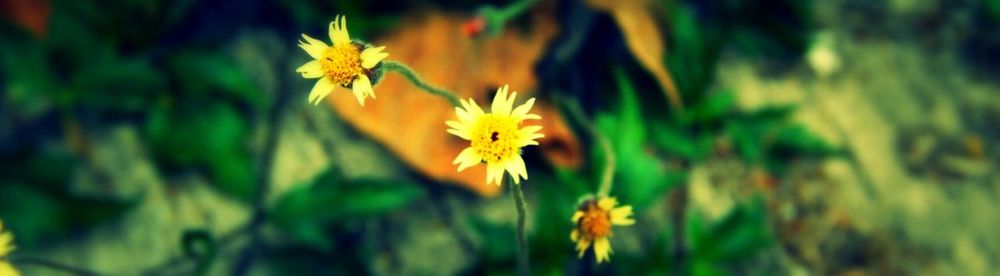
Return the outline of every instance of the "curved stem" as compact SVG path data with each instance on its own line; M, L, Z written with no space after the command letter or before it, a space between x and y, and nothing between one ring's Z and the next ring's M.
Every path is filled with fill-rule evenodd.
M54 261L37 258L25 257L21 257L19 258L11 258L10 262L19 266L26 266L31 265L43 267L68 273L73 275L90 276L102 275L102 274L84 269L60 263Z
M422 79L421 79L417 73L407 66L401 63L393 61L384 61L381 65L383 69L401 74L417 87L431 94L443 97L449 101L452 105L458 107L462 105L457 95L447 90L437 88L432 86Z
M517 229L516 233L518 246L518 270L520 275L529 275L528 251L525 236L526 205L525 203L523 191L520 184L506 183L506 185L510 187L515 200L515 203L518 215L517 224ZM505 183L500 183L504 185Z
M604 170L598 192L598 196L603 197L607 197L610 193L613 183L613 177L616 166L616 160L613 148L607 138L592 126L587 128L590 129L595 138L601 146L605 154L605 163Z
M272 106L268 113L264 115L266 129L265 140L258 164L255 184L256 188L253 198L253 211L249 227L250 243L240 252L233 269L233 275L248 275L252 265L263 253L263 242L261 229L267 220L266 202L270 189L276 151L279 142L282 118L290 97L287 87L287 82L279 80L277 92Z

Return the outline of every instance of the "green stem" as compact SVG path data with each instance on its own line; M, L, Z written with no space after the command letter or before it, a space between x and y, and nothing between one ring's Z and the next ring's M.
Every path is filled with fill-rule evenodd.
M507 183L505 184L511 188L511 191L515 199L515 203L518 215L517 224L517 230L516 234L518 246L518 269L520 275L529 275L528 251L525 236L526 205L525 203L523 191L520 184L515 184Z
M598 192L598 196L603 197L607 197L610 193L613 182L613 177L616 166L615 154L613 148L607 138L598 131L592 126L587 128L590 129L595 138L602 147L606 158L604 170Z
M407 66L401 63L393 61L384 61L381 65L383 69L401 74L417 87L431 94L443 97L449 101L452 105L457 107L461 106L461 102L456 94L443 89L435 88L419 77L417 73Z
M102 274L95 272L48 260L36 258L24 257L20 258L11 258L10 262L18 266L31 266L31 265L48 268L53 270L57 270L63 272L73 275L87 276L98 275Z
M605 156L605 162L604 169L598 189L597 197L608 197L613 186L613 178L616 167L616 161L614 149L608 139L599 131L594 126L593 122L587 119L577 102L573 101L566 101L565 105L569 111L570 115L574 117L577 122L586 128L589 133L600 145Z
M505 22L523 13L529 7L536 1L534 0L522 0L511 4L502 8L498 11L497 16L501 21L501 22Z

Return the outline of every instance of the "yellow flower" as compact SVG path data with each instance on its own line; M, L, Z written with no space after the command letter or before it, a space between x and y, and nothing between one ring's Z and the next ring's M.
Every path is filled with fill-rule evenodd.
M517 185L521 178L528 179L524 161L520 155L520 149L525 146L539 144L534 140L545 136L538 132L542 126L533 126L519 127L523 120L532 119L542 119L539 115L528 113L536 99L532 98L516 108L512 108L517 91L508 96L508 86L499 87L491 105L491 113L486 113L471 99L461 101L463 106L454 108L459 121L446 121L449 127L448 132L471 142L470 146L462 151L452 163L459 164L458 172L484 161L487 165L487 183L500 184L505 170L510 174Z
M635 220L631 217L633 214L632 207L627 205L616 208L617 200L613 197L602 197L598 199L593 199L585 201L573 215L572 220L576 225L571 234L571 240L577 243L576 247L579 257L582 258L586 250L593 245L594 252L598 263L609 261L612 250L608 239L612 234L612 225L625 226L634 224Z
M315 59L303 65L296 70L305 78L319 78L311 91L308 99L310 103L317 104L329 94L337 85L347 88L351 88L359 103L363 106L366 97L376 98L371 86L378 81L379 72L378 67L389 54L381 52L385 47L373 47L362 42L351 40L346 27L346 16L338 16L329 24L329 36L332 42L330 46L321 41L304 34L299 46Z
M4 261L0 261L0 276L20 276L21 274L9 263Z
M15 249L15 247L13 244L13 235L9 232L4 232L2 221L0 221L0 276L19 276L20 274L10 263L5 260L7 255Z
M3 224L0 220L0 258L4 258L11 252L16 248L13 244L13 235L9 232L5 232L3 228Z

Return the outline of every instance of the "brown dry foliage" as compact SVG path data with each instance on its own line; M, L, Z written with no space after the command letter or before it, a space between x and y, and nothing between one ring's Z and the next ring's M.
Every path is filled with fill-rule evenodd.
M682 108L682 102L674 82L665 64L665 47L660 29L654 18L655 5L645 0L587 0L586 2L591 8L605 12L611 15L621 30L629 50L641 65L652 74L674 108Z

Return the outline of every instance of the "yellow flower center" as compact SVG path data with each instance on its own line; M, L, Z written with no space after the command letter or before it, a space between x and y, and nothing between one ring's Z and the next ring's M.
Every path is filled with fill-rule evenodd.
M484 114L479 119L472 131L471 146L487 163L497 163L511 156L518 154L520 137L518 131L518 122L510 116L506 116L495 114Z
M585 204L583 211L583 215L578 222L577 227L580 232L586 237L590 239L594 239L610 235L612 227L609 212L599 207L596 202L590 202Z
M361 47L352 43L345 44L333 45L326 50L324 54L324 58L320 60L321 65L323 70L330 79L335 83L345 87L350 87L354 79L360 74L364 72L361 59Z

